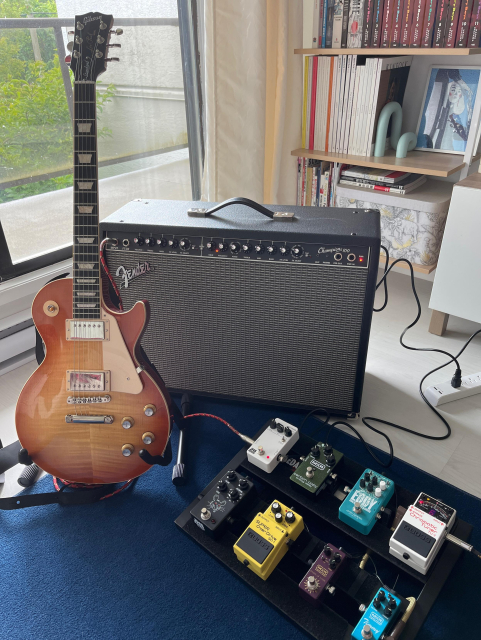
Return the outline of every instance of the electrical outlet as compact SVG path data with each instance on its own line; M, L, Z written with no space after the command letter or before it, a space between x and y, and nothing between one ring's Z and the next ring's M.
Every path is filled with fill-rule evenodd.
M481 392L481 372L469 375L463 376L460 388L453 388L450 382L445 382L429 387L424 391L424 395L433 406L438 406L445 403L457 400L477 394Z

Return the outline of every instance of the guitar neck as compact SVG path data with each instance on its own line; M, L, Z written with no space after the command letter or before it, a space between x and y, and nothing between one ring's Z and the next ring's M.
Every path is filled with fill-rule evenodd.
M74 221L73 232L73 318L100 319L100 289L99 230L98 193L96 94L96 81L75 81L74 88L74 208L73 217Z

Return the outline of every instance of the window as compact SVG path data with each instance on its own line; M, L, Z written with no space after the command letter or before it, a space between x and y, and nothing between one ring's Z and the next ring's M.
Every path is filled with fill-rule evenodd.
M92 4L85 0L0 0L0 14L8 16L0 22L0 197L0 281L71 256L72 226L72 77L65 59L75 14L89 13ZM110 49L110 56L120 58L119 62L112 61L97 82L100 216L101 220L134 198L199 199L201 165L200 120L191 8L195 3L179 0L179 11L176 0L159 0L154 3L134 3L123 0L102 1L102 11L114 15L114 28L124 29L121 36L112 36L111 42L122 46Z

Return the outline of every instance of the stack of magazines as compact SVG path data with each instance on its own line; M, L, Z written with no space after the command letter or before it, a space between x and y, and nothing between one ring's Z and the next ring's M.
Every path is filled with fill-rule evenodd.
M427 179L425 175L413 174L405 172L397 171L374 169L358 166L351 166L341 169L339 184L397 194L402 195L409 193L425 183Z
M326 56L306 56L305 63L302 135L302 146L307 149L363 156L369 156L373 153L377 124L380 112L387 103L395 101L402 105L410 68L413 56L403 56L391 58L370 58L354 55L341 55L336 57ZM389 137L386 141L386 149L390 148Z

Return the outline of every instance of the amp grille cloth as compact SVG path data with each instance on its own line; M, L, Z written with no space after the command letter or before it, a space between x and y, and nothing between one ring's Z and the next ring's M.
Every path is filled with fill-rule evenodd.
M367 279L367 270L242 260L108 250L107 260L111 273L120 288L125 311L138 300L147 299L151 306L151 319L141 344L169 388L298 405L323 406L348 412L352 411L360 333ZM149 261L153 270L136 277L124 288L123 279L115 274L119 265L133 269L140 262Z

